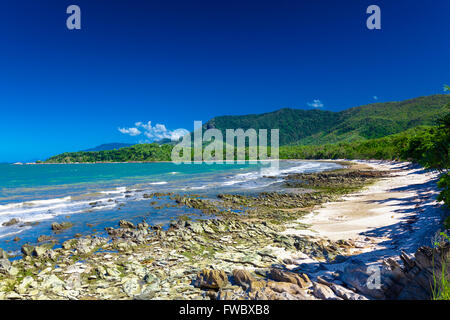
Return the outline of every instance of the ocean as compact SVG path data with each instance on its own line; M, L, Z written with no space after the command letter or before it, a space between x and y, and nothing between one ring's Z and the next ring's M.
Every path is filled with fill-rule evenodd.
M159 224L165 227L174 219L181 215L188 215L195 219L199 217L206 218L199 210L176 206L169 206L159 209L151 205L144 195L155 192L172 192L180 194L198 194L212 198L221 193L255 194L262 191L276 191L282 181L282 176L291 173L308 173L340 168L339 164L326 162L304 161L280 161L279 169L274 172L269 163L243 164L205 164L141 163L68 164L22 165L0 164L0 248L16 254L24 243L36 244L39 235L50 235L60 242L73 237L76 234L104 234L104 227L115 226L121 218L137 223L143 221L153 225ZM50 223L66 221L73 223L73 227L57 234L52 233ZM168 196L158 200L162 206L171 202ZM19 222L9 226L2 225L15 219Z

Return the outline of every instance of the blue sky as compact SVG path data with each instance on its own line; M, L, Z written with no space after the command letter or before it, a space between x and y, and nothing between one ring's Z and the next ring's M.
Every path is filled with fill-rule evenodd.
M63 1L9 0L0 11L0 161L23 161L41 159L65 151L75 151L110 142L135 142L145 139L144 135L130 136L117 130L135 127L135 122L163 124L168 131L180 128L192 129L194 119L206 121L217 115L263 113L285 107L311 109L315 107L336 111L368 103L406 99L418 96L442 93L442 84L450 82L449 40L450 20L450 4L448 0L424 1L359 1L355 0L333 1L318 0L272 1L195 1L79 0ZM82 30L66 29L66 8L73 3L79 5L82 12ZM382 30L366 29L366 8L373 3L381 7Z

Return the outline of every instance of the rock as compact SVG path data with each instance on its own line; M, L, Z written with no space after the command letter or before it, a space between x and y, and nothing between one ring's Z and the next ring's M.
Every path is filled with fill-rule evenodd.
M236 269L231 273L233 273L233 277L235 282L246 290L250 288L252 282L256 281L255 280L251 274L248 271L240 269Z
M40 242L44 242L49 241L54 239L53 237L45 235L42 235L38 237L37 241Z
M0 273L4 273L4 274L8 273L9 269L11 268L11 264L9 260L7 259L0 259Z
M31 276L28 276L24 278L20 284L16 286L15 291L20 294L22 294L26 293L28 287L34 284L37 285L37 284Z
M206 225L205 226L204 224L203 229L206 233L213 234L216 232L210 227Z
M43 257L45 253L46 253L48 249L46 247L42 246L35 246L33 250L31 255L39 258Z
M312 286L312 284L309 278L306 274L299 274L291 272L285 271L279 270L281 269L272 268L269 275L271 279L278 281L284 282L288 282L296 284L302 288L308 288Z
M362 295L356 293L351 290L339 285L335 284L331 284L330 287L336 295L344 299L345 300L368 300L367 298Z
M306 296L306 290L297 285L290 282L278 282L270 281L267 283L269 288L276 292L281 293L288 293L294 295L299 295L307 297Z
M128 280L123 284L123 290L128 296L132 297L137 295L140 293L141 287L137 278L132 278Z
M12 219L11 219L8 221L3 223L2 226L11 226L19 223L20 221L18 219L14 218Z
M399 259L403 263L403 267L393 259L388 259L384 262L385 268L383 268L381 274L384 294L390 299L401 299L414 300L418 299L423 300L430 299L433 294L434 275L438 275L438 281L441 281L442 271L443 266L449 265L450 261L450 243L444 243L435 248L431 248L426 246L421 247L414 253L414 257L402 252ZM450 269L447 267L444 276L447 282L450 280Z
M368 286L368 282L369 278L372 274L366 265L362 261L355 259L351 259L348 266L344 270L339 279L344 282L347 286L356 289L358 293L371 298L384 300L386 298L386 294L382 288L373 288ZM383 285L384 281L385 280L381 279L380 281Z
M126 220L121 220L119 221L119 225L121 228L125 228L134 229L137 227L134 224Z
M331 288L323 284L322 284L315 282L313 284L313 295L318 298L324 300L343 300L343 299L337 296Z
M62 289L63 285L64 287L64 282L57 277L58 276L51 274L53 275L45 276L44 277L44 278L41 284L40 283L40 288L45 289Z
M14 277L18 275L19 273L19 269L13 266L11 266L8 271L8 274Z
M227 276L225 272L221 270L212 270L204 269L197 274L197 278L194 282L194 286L205 289L219 289L227 284L228 284L228 280Z
M55 222L51 224L51 229L54 231L60 231L73 227L73 224L69 222L65 222L59 223Z
M63 249L68 250L72 249L76 246L77 240L71 239L69 240L68 240L62 243L62 245Z
M138 229L141 230L146 230L150 227L149 226L147 223L143 222L141 224L140 222L137 226Z
M156 293L154 288L150 286L148 286L144 288L140 294L135 296L134 299L139 300L149 300L153 299L156 295Z
M237 295L232 291L228 290L224 291L225 290L220 290L215 298L217 299L215 300L236 300L240 298L242 298L241 297Z
M5 298L9 300L13 300L22 299L22 297L17 293L13 291L12 291L8 293L7 293L5 297Z
M203 232L203 228L200 223L192 221L188 221L188 228L190 229L195 233L199 234Z
M22 252L24 256L31 256L34 249L34 247L28 244L26 244L21 247L21 252Z
M4 250L0 248L0 259L8 259L8 255L7 254Z

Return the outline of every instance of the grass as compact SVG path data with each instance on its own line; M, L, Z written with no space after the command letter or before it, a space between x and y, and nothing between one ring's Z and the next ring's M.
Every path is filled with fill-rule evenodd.
M446 276L448 267L446 261L442 258L442 266L441 270L439 274L436 274L433 270L433 281L432 296L432 300L450 300L450 282ZM446 233L442 232L440 234L444 242L450 242L450 237ZM440 244L437 242L435 242L435 246L438 246ZM433 265L434 263L434 256L433 258Z

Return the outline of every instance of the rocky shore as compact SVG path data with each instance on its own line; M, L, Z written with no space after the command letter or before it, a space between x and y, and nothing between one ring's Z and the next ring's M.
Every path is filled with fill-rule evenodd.
M327 202L340 200L343 195L354 192L383 178L392 175L392 171L379 171L363 164L347 163L348 168L333 171L313 174L296 174L287 176L281 191L250 196L223 194L214 199L205 199L195 196L152 194L146 196L149 202L158 197L170 196L178 206L196 208L212 217L201 220L181 219L172 222L168 230L142 222L136 225L126 220L119 221L118 228L107 228L108 237L90 236L71 239L56 247L50 237L41 239L45 243L38 246L26 245L22 247L23 258L10 261L4 251L0 249L0 299L254 299L313 300L317 299L352 300L409 298L426 298L430 296L430 277L449 256L448 245L440 249L420 248L414 257L402 252L399 259L386 259L381 274L383 278L381 287L371 289L366 285L372 273L366 264L357 258L377 243L376 237L364 236L360 238L332 240L314 235L286 233L286 230L307 230L309 226L300 222L302 217ZM67 227L54 225L54 231Z

